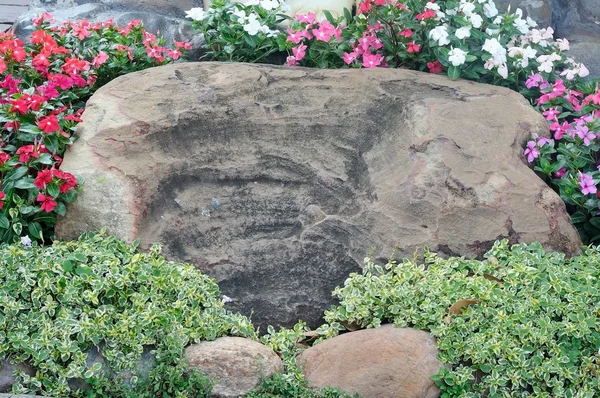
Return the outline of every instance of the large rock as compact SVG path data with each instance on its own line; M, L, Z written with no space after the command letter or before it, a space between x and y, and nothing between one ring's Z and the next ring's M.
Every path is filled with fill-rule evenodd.
M441 392L430 378L439 373L443 365L437 358L438 352L435 340L428 332L407 328L395 328L390 324L377 329L370 329L344 334L318 344L308 349L301 354L298 361L310 386L315 388L336 387L353 394L358 394L362 398L437 398Z
M190 369L196 369L207 376L214 383L211 393L212 397L226 398L241 397L260 386L261 381L283 371L283 363L276 353L262 344L248 339L237 337L224 337L208 342L203 342L187 347L184 355Z
M31 19L46 11L51 13L57 21L71 21L87 19L93 22L103 21L114 18L117 25L125 27L131 20L137 19L143 21L145 29L154 34L159 34L170 42L177 41L191 41L195 46L197 50L191 53L192 57L199 55L199 48L202 44L201 39L192 31L191 20L185 20L185 11L202 6L202 0L32 0L29 10L20 16L16 23L16 34L21 37L27 37L33 30Z
M547 122L518 94L507 89L407 70L322 70L225 63L189 63L156 68L121 77L102 88L90 99L78 131L80 138L66 154L63 168L86 178L84 190L57 225L57 237L73 239L83 232L105 228L127 241L140 237L142 248L161 241L167 258L194 263L204 272L216 278L225 294L233 299L232 308L251 315L256 324L292 325L301 318L316 326L323 311L332 303L331 291L362 266L366 254L385 262L391 255L411 257L425 246L448 255L482 256L497 239L509 238L512 243L539 241L548 249L573 253L581 243L560 198L526 164L522 155L525 138L533 133L548 135ZM220 202L220 213L213 207L212 197Z
M510 8L511 12L515 12L519 8L524 11L524 17L529 16L540 25L540 27L546 27L553 26L553 9L552 4L554 0L495 0L498 9L502 14Z

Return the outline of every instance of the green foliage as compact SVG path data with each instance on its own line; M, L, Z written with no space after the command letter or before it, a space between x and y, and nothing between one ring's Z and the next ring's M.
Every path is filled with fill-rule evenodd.
M600 248L588 248L583 255L569 259L558 253L545 253L539 244L509 246L507 241L497 242L484 261L468 260L461 258L442 259L426 251L424 264L408 260L398 264L391 262L383 268L368 261L363 274L352 274L343 287L336 289L334 293L341 303L325 313L327 323L318 330L324 338L334 336L344 329L343 324L353 324L364 328L377 327L384 322L392 322L397 326L429 330L437 339L441 360L449 367L435 378L445 397L514 397L519 396L552 397L594 397L600 390L600 323ZM448 315L453 304L466 299L481 301L459 309L456 314Z
M257 338L254 328L247 318L224 310L215 281L203 275L191 265L168 262L160 255L160 247L156 244L148 254L138 252L135 247L101 233L87 234L73 242L55 242L52 246L44 247L3 244L0 248L0 356L17 363L26 361L39 371L33 378L22 374L13 388L14 393L35 393L58 397L80 396L85 392L72 390L67 382L80 378L91 387L85 393L91 397L165 397L204 396L211 390L205 377L195 373L188 374L182 361L184 346L200 340L212 340L223 335L236 335ZM142 353L150 347L157 362L147 376L136 373ZM104 359L98 363L87 363L89 350L101 350Z
M261 385L260 391L254 391L246 395L246 398L327 398L354 397L351 395L343 392L336 388L312 389L308 388L305 381L300 381L290 378L288 373L285 375L277 374L271 378L264 380Z

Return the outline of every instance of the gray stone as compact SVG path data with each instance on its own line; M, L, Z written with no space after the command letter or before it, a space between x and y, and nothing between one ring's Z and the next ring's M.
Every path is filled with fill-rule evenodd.
M518 8L521 8L524 12L524 16L529 16L534 20L542 27L553 26L553 8L551 5L551 0L495 0L497 7L500 12L504 12L508 9L509 5L512 13Z
M189 368L198 370L207 376L214 383L211 393L211 397L226 398L241 397L260 386L261 381L283 371L283 363L276 353L264 345L252 340L238 337L224 337L211 341L203 342L186 347L185 356Z
M396 328L391 325L385 325L380 328L363 330L344 334L324 341L306 350L299 356L298 361L310 386L315 388L336 387L353 394L358 394L362 398L438 398L441 392L430 378L439 373L443 366L437 357L439 353L434 339L428 332L407 328Z
M10 361L0 358L0 393L9 392L12 388L12 387L16 380L14 373L18 370L23 372L31 376L35 376L35 371L32 367L27 364L23 363L14 364L10 363Z
M540 241L547 249L575 253L581 243L560 198L530 169L523 158L523 146L529 134L549 135L547 121L520 95L507 89L408 70L323 70L229 63L199 63L164 66L128 75L105 85L90 99L77 133L81 137L66 154L62 168L85 178L84 190L57 225L56 236L66 240L103 227L127 241L140 237L142 249L160 241L168 259L190 262L218 281L224 294L235 300L226 306L252 316L255 324L293 325L300 318L317 327L323 311L332 304L331 291L362 266L366 254L385 262L390 256L411 257L425 246L448 255L481 257L497 239L508 238L512 243ZM213 209L212 198L220 200L221 212Z

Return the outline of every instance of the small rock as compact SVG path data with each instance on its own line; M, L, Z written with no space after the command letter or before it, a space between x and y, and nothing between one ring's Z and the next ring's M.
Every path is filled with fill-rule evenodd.
M283 365L281 360L273 351L262 344L248 339L237 337L223 337L212 341L191 345L186 350L185 355L190 368L196 369L209 377L214 385L210 396L222 398L243 396L260 385L261 380L283 371Z
M9 392L12 388L12 387L16 380L16 378L14 374L16 370L20 370L31 376L35 376L35 370L29 365L24 363L12 364L8 361L0 358L0 393Z
M407 328L395 328L390 324L377 329L370 329L344 334L321 343L303 352L298 359L298 363L304 367L304 373L311 387L321 388L326 387L336 387L353 394L358 393L361 398L434 398L439 397L440 391L430 378L438 373L443 365L437 358L438 352L434 338L428 332Z

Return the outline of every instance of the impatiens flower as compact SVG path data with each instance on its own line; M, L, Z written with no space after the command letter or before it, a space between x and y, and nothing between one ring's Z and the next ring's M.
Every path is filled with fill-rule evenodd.
M190 18L195 21L201 21L207 17L207 14L202 7L196 7L186 11L186 18Z
M34 181L34 185L39 189L41 190L45 188L47 184L49 184L52 180L52 174L50 170L42 170L44 171L39 171Z
M418 14L417 13L416 19L419 21L435 18L437 15L435 11L431 9L427 9L425 12Z
M557 178L562 178L566 173L566 169L564 166L554 173L554 175Z
M437 26L436 28L432 29L429 33L429 38L432 40L437 41L439 46L444 46L450 44L450 40L448 38L449 35L446 26Z
M32 244L32 240L28 237L30 236L24 236L20 238L21 244L25 246L30 247Z
M51 196L40 193L35 200L42 203L40 207L41 210L46 212L49 213L53 211L57 205L57 202L52 199L55 199Z
M292 48L292 51L297 61L301 61L304 57L306 54L307 45L301 44L299 46Z
M315 22L316 18L316 14L311 12L307 14L298 14L295 16L298 21L302 23L306 23L311 24Z
M362 62L363 67L368 68L372 68L380 66L383 57L379 54L374 54L366 53L364 54L363 55L363 64Z
M418 53L420 50L420 45L418 45L412 42L409 42L407 52L410 53Z
M529 90L530 89L534 87L539 87L540 83L544 80L542 76L538 73L536 73L528 78L526 82L526 86Z
M557 120L557 115L561 114L559 113L561 112L554 108L550 108L550 109L543 112L543 114L546 118L547 121Z
M452 48L448 54L448 60L453 64L451 65L458 66L464 64L466 59L466 55L468 55L468 52L463 50L459 48Z
M590 175L583 173L580 172L578 178L578 183L582 192L584 195L593 194L597 193L597 189L594 182L593 178Z
M343 58L344 62L349 65L350 64L358 57L358 54L356 52L348 53L345 52Z
M437 60L433 62L428 62L427 65L428 68L430 73L439 73L443 71L443 67L441 63Z
M413 36L413 31L409 29L405 29L398 33L398 35L402 37L409 38Z
M3 201L5 197L5 193L2 191L0 191L0 211L3 207L4 203Z
M93 59L92 64L94 67L98 67L105 63L108 59L109 57L104 51L100 51L98 55Z
M286 60L286 65L291 66L297 66L298 64L298 62L294 56L288 56Z
M455 31L455 35L458 39L462 40L463 39L471 36L471 27L469 26L465 26L460 28Z
M524 153L527 157L528 162L531 163L539 156L541 152L540 151L538 147L537 149L536 142L534 141L530 141L527 143L527 147L524 152Z
M53 132L57 132L60 128L59 122L57 117L53 115L51 115L38 120L37 125L44 133L49 134Z

